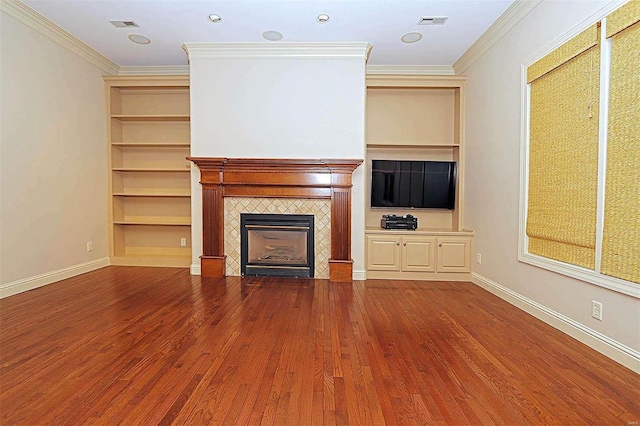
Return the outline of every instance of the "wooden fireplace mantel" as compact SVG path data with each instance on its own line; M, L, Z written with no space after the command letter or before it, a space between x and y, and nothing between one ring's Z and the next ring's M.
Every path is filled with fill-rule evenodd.
M257 159L194 157L186 157L198 166L201 172L203 221L203 253L201 257L201 275L207 277L224 277L226 257L224 253L224 197L320 198L331 199L331 257L329 261L330 281L352 281L353 263L351 256L351 199L352 173L364 160L344 159Z

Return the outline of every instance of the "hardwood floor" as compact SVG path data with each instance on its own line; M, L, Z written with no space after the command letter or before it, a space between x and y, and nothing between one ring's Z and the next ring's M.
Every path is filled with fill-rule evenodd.
M259 424L296 425L327 424L540 425L637 425L640 418L640 376L470 283L377 281L331 284L324 280L256 278L199 279L184 269L110 267L0 300L0 409L2 425L17 424Z

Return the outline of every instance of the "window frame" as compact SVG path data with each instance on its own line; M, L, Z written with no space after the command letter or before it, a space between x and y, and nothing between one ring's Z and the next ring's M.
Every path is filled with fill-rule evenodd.
M606 16L625 4L627 0L619 0L611 3L597 12L548 46L525 60L521 66L521 118L520 183L518 261L583 281L640 299L640 285L623 279L600 274L604 220L604 196L606 173L607 135L608 123L610 66L611 52L611 39L606 39ZM528 209L530 108L531 87L527 80L527 68L540 59L561 46L586 29L600 21L600 39L601 58L600 67L600 87L598 171L596 231L596 250L595 269L593 270L528 253L529 238L526 233L526 228Z

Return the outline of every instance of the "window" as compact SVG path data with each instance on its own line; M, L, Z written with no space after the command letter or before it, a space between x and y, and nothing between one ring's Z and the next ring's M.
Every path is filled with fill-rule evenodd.
M595 267L596 222L599 122L599 84L600 50L597 25L594 25L528 68L528 82L530 86L529 165L529 197L526 230L529 240L528 249L530 253L591 269Z
M635 1L618 10L607 18L606 37L611 40L611 50L609 96L609 117L607 133L607 159L604 208L604 223L601 271L604 274L640 283L640 83L640 1Z
M640 17L640 0L634 0L590 26L551 52L526 67L526 95L522 191L520 260L635 296L640 297L640 181Z

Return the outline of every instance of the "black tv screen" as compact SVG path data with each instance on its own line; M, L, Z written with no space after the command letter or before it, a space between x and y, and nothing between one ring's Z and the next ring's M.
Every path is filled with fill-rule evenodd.
M456 162L423 161L372 160L371 199L371 206L391 208L396 207L411 208L454 209L455 203L456 171Z

